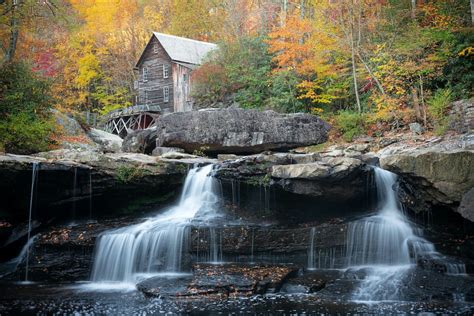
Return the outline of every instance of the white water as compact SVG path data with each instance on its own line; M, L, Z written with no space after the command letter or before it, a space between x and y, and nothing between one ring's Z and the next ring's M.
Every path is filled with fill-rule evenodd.
M381 300L393 300L397 299L400 284L406 272L416 264L416 260L421 256L441 261L445 265L447 273L456 274L465 273L465 268L463 264L443 262L443 258L436 250L433 244L417 235L402 212L402 208L399 202L393 187L396 183L396 175L380 168L374 169L377 188L378 200L380 204L378 214L351 223L348 228L346 257L348 258L347 266L367 269L368 275L354 294L354 299L366 301Z
M34 197L37 178L39 167L38 163L34 162L33 161L32 168L32 177L30 195L29 213L28 224L27 242L21 253L20 254L21 257L24 249L25 250L26 248L26 256L25 277L25 282L28 282L29 264L30 246L32 242L31 238L32 220L32 214L34 203Z
M184 188L179 203L162 214L156 216L140 224L109 231L99 237L96 247L92 276L93 281L104 281L135 282L137 275L145 273L168 272L181 272L182 255L185 251L186 239L189 229L189 223L196 217L205 220L215 216L218 197L215 193L215 180L210 176L213 166L209 165L205 167L190 170L185 181Z
M313 226L310 230L310 235L309 239L310 243L308 251L308 265L307 263L308 270L314 270L316 267L315 258L314 239L315 238L316 228L314 227Z

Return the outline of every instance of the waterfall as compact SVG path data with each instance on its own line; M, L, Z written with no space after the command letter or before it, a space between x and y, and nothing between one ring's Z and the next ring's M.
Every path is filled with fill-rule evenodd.
M73 185L72 196L72 204L73 202L72 209L72 220L74 221L76 218L76 199L77 183L78 169L76 166L74 169ZM74 222L73 223L74 225Z
M210 262L215 263L221 262L222 260L222 233L219 233L219 244L217 237L216 230L214 227L210 227L209 230L209 254Z
M89 171L89 220L92 220L92 195L93 191L92 182L92 171Z
M92 275L92 281L111 281L134 282L136 274L160 272L181 272L181 260L186 247L185 238L189 232L189 223L195 218L209 219L216 215L216 206L218 198L215 193L215 180L210 176L213 166L209 165L204 167L191 169L186 178L182 194L178 204L165 212L147 220L142 223L106 232L99 237L96 246Z
M308 262L307 267L308 265L308 270L313 270L316 268L315 265L314 244L314 241L316 230L315 226L310 229L309 245L308 254Z
M34 204L34 200L35 190L37 182L39 166L39 164L35 162L33 162L32 167L32 175L30 195L29 213L28 222L27 242L26 245L26 255L25 278L25 282L28 282L29 264L30 246L32 242L31 237L32 215L33 208Z
M404 275L416 262L418 258L423 257L438 260L444 263L447 273L465 272L464 265L445 262L443 257L436 251L433 244L417 235L404 215L394 189L396 182L396 175L380 168L374 168L379 206L378 214L350 223L348 228L346 257L348 267L368 267L369 274L363 281L361 286L356 292L354 296L356 300L391 300L397 297L400 283Z
M255 231L253 227L251 230L252 234L251 235L251 261L249 262L254 263L254 247Z

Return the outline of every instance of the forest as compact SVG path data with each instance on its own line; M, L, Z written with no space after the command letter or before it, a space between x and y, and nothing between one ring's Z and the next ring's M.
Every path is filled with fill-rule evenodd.
M217 43L219 47L195 73L197 84L192 92L199 107L225 107L236 103L241 107L289 113L306 112L320 116L333 125L331 139L349 141L360 135L378 136L408 128L408 124L418 121L428 133L443 135L449 125L446 114L452 101L473 97L474 79L474 42L472 2L465 0L121 0L1 0L0 5L0 34L2 49L0 77L0 149L10 152L27 153L52 149L62 133L50 116L51 109L78 114L87 111L103 114L111 110L131 106L134 99L133 85L137 75L133 68L153 31Z

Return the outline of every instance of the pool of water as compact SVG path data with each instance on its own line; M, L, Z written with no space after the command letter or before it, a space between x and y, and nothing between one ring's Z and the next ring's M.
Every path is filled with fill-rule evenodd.
M39 314L58 315L95 315L99 314L112 315L159 315L168 314L217 315L256 314L260 315L269 314L275 315L328 314L413 314L432 315L451 314L470 315L474 314L474 304L463 302L373 302L368 303L332 300L325 299L317 294L272 294L230 298L218 297L209 297L178 299L147 298L142 293L130 288L95 288L86 283L62 284L47 284L39 283L27 284L4 282L0 284L0 315L35 315Z

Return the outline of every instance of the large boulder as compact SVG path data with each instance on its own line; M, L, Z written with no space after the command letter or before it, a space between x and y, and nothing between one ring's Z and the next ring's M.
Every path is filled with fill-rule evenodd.
M204 151L209 154L230 153L243 153L247 154L261 152L267 150L284 150L296 147L322 143L326 141L329 125L317 117L309 114L281 114L271 111L246 110L234 108L179 112L164 115L158 119L156 128L151 131L146 131L133 133L126 138L123 147L124 151L133 151L144 152L152 150L155 146L176 147L181 148L190 153L196 150Z
M101 150L104 152L120 152L121 150L123 140L117 135L106 132L98 129L92 128L86 133L95 143L99 145Z
M382 167L401 175L416 196L413 203L417 204L424 203L428 205L444 205L456 210L464 217L472 221L474 216L471 211L464 206L470 199L466 196L463 206L458 209L460 203L468 192L474 187L474 137L468 135L460 137L444 140L429 144L424 144L420 146L403 146L399 145L386 148L380 152L380 163Z

